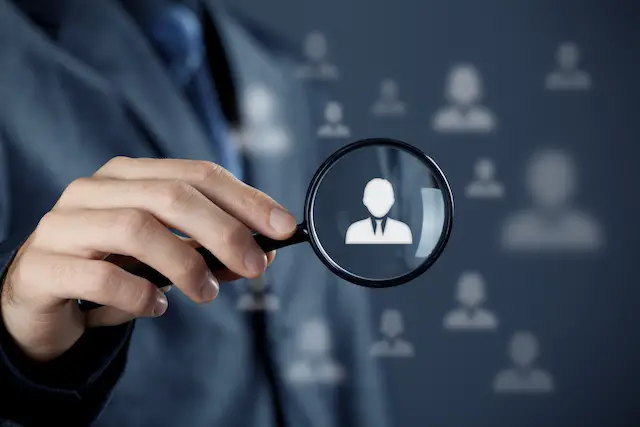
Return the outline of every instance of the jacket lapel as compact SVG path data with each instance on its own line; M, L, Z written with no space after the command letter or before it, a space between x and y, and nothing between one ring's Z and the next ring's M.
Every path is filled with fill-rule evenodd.
M59 41L61 46L93 68L110 82L154 140L164 157L209 160L216 161L214 147L206 137L203 129L185 98L174 85L145 37L128 14L114 1L103 1L93 2L75 1L61 29Z

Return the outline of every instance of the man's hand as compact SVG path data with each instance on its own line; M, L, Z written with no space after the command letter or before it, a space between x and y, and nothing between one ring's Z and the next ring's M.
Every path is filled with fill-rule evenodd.
M268 196L236 179L223 168L210 162L162 159L134 159L118 157L111 160L91 177L78 179L70 184L52 209L40 221L36 229L19 251L8 271L0 300L3 320L7 329L21 349L34 360L45 361L58 357L72 346L88 327L120 324L140 316L153 317L162 315L167 309L167 297L150 282L127 272L106 258L112 254L133 257L149 265L171 280L189 298L199 303L209 302L218 295L218 282L239 277L257 277L265 271L274 254L267 255L255 244L250 229L275 239L284 239L295 233L296 219ZM208 249L230 269L214 277L195 248L199 244ZM89 300L106 306L86 313L79 311L76 299ZM168 229L180 230L193 239L183 239Z

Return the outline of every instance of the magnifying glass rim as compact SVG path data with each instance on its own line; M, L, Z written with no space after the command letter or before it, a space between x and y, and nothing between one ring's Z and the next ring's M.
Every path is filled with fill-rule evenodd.
M334 273L343 279L360 286L371 288L385 288L397 286L408 282L423 274L438 259L447 243L451 233L453 223L454 209L453 195L449 184L444 174L436 163L429 156L413 145L398 140L387 138L368 138L351 143L333 153L319 168L313 178L308 189L305 201L305 210L304 214L310 243L315 253L326 266ZM419 266L404 274L395 277L383 279L371 279L350 272L336 263L323 247L318 238L314 224L314 208L317 192L324 177L341 158L354 151L368 146L375 147L387 147L399 149L407 152L425 164L432 173L438 187L443 193L445 211L444 224L444 229L434 249Z

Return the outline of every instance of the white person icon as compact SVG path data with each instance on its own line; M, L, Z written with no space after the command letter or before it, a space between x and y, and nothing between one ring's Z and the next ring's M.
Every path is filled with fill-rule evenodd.
M557 49L556 57L558 68L549 74L546 79L545 85L548 90L588 90L591 86L591 80L590 75L578 68L578 64L580 57L579 51L576 44L572 42L564 42Z
M325 119L325 123L318 128L317 136L321 138L345 138L349 137L351 133L349 128L343 123L343 109L341 104L334 101L329 101L326 106L324 113Z
M350 225L347 230L345 240L345 244L411 244L413 240L411 229L404 223L389 217L388 214L395 202L395 198L393 188L389 181L381 178L374 178L367 183L364 190L363 203L369 212L371 216Z
M279 115L280 104L276 95L268 86L260 83L254 83L247 87L244 95L243 106L246 122L240 135L241 146L245 151L255 154L280 155L291 148L291 140L286 129L281 122Z
M443 322L445 329L452 330L493 330L497 328L498 324L498 320L494 314L481 306L485 299L485 290L484 281L479 273L475 272L465 272L459 279L456 297L461 306L449 312L445 317Z
M299 355L293 362L289 368L287 375L290 382L297 383L310 383L335 384L343 380L345 376L345 372L344 367L331 355L332 345L331 335L327 324L323 320L317 319L311 319L299 326L297 337L297 344Z
M479 72L472 64L457 64L449 73L446 90L446 94L450 104L441 108L433 117L433 129L438 132L470 132L479 133L492 131L496 126L496 118L490 110L479 103L482 96L482 83Z
M334 65L327 60L328 52L328 45L325 35L319 32L315 31L308 34L304 42L304 53L308 62L301 66L297 71L297 77L302 79L315 80L334 80L338 78L338 71L335 65Z
M534 202L533 207L516 212L507 218L501 234L502 244L505 249L512 251L551 251L586 252L598 250L604 243L604 236L599 224L595 219L585 212L572 206L571 199L577 187L575 165L570 156L562 150L554 149L545 149L534 153L527 171L527 185Z
M496 199L504 197L504 188L502 184L495 179L495 166L493 161L488 158L479 158L474 165L474 180L466 186L465 193L468 198L481 199Z
M278 297L269 291L266 285L264 277L262 275L261 277L249 279L248 282L251 289L239 297L237 304L237 309L243 311L274 311L279 309L279 301Z
M400 100L398 83L391 79L386 79L381 82L380 87L379 99L374 104L371 108L373 115L378 116L400 116L405 114L405 104Z
M506 369L500 372L495 378L493 386L496 393L548 393L553 391L554 385L551 375L546 371L535 366L534 363L539 355L539 344L535 337L529 332L519 332L514 334L509 344L509 356L514 364L513 368Z
M374 357L410 357L414 355L413 345L401 337L404 332L404 324L402 315L400 311L393 309L387 309L382 314L380 324L380 331L384 339L374 343L370 350L370 355Z

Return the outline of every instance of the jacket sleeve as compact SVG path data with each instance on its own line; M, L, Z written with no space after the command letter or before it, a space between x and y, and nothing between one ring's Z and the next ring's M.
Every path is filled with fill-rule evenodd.
M89 425L97 417L124 369L128 345L133 327L133 322L115 327L96 328L88 330L72 348L55 360L47 363L34 362L22 353L7 330L0 315L0 426L42 426L51 425L82 426ZM16 199L10 192L10 171L5 142L0 133L0 296L7 268L25 238L17 233L10 233L11 201Z
M49 425L88 426L100 413L125 367L127 351L134 323L130 322L119 326L88 329L72 348L55 360L45 363L40 363L33 361L23 354L7 331L0 317L0 397L0 426L9 421L25 427Z

